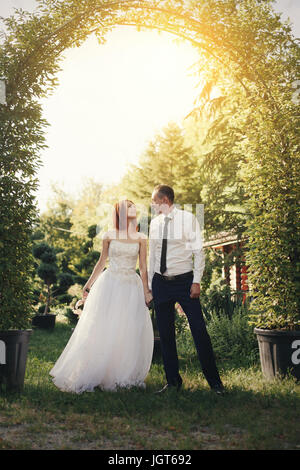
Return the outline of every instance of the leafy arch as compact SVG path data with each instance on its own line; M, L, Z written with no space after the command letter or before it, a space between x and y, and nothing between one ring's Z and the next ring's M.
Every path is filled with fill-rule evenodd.
M130 25L140 29L147 28L165 31L190 42L199 52L198 69L208 81L217 81L225 75L231 83L232 89L238 92L241 108L250 110L246 118L242 111L240 119L234 119L234 126L239 128L242 149L247 147L244 181L249 197L249 208L252 218L247 227L250 242L248 260L251 267L250 276L254 290L258 292L258 304L271 314L289 309L290 320L299 316L299 266L295 263L299 256L299 242L295 236L288 237L283 227L289 227L289 234L297 233L298 227L295 220L298 191L296 181L299 163L296 153L297 104L293 100L299 49L288 24L284 24L272 8L273 0L171 0L122 0L118 1L88 0L38 0L38 10L30 14L19 9L14 16L4 20L6 27L0 51L0 74L6 81L6 104L0 106L1 195L2 199L0 228L2 239L1 265L7 273L1 291L6 300L6 309L10 311L12 294L18 291L20 300L15 302L16 311L29 312L27 276L30 268L29 240L32 223L36 215L34 192L39 184L34 174L41 163L39 153L45 145L44 130L46 125L38 99L52 92L57 84L56 76L63 51L70 47L79 47L90 34L95 34L100 44L104 42L107 32L119 25ZM281 247L283 263L275 270L274 246ZM200 108L205 95L205 87L199 95ZM265 265L262 257L270 259L271 267ZM283 288L286 293L287 281L289 288L285 297L280 294ZM274 294L280 307L274 307ZM24 274L23 278L18 274L19 284L15 274L20 272ZM230 124L226 136L230 140ZM261 278L266 281L262 287L260 283ZM13 290L6 290L9 284Z

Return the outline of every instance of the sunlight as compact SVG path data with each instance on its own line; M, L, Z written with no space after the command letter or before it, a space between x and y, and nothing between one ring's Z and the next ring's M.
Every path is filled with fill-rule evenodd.
M197 80L188 69L197 59L197 52L190 44L176 41L170 34L154 32L138 32L132 27L118 27L109 34L105 45L99 45L95 37L91 36L80 48L70 49L63 54L65 58L61 63L61 71L58 76L59 84L53 95L43 101L44 116L51 125L47 130L46 137L49 148L42 153L44 165L39 171L40 187L38 193L39 208L43 208L49 195L50 181L58 182L68 192L75 194L84 178L91 177L106 184L117 183L130 163L137 163L139 157L150 139L172 120L179 123L191 111L196 94L195 85Z

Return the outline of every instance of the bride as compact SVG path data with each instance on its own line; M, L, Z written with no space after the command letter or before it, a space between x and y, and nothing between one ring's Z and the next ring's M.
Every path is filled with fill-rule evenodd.
M104 390L116 391L118 387L138 386L145 389L145 379L151 366L154 341L152 323L147 305L152 301L152 295L148 288L147 268L146 264L147 240L145 235L137 231L136 208L132 201L124 200L115 205L114 218L114 229L104 233L102 253L83 289L84 307L73 333L61 355L50 372L54 383L60 390L78 393L86 391L93 391L96 386ZM139 257L140 277L136 272L137 257ZM107 258L109 258L109 267L104 271Z

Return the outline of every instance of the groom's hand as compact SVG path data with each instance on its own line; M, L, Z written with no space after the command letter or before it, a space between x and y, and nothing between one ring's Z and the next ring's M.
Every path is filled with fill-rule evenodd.
M145 302L148 307L149 307L151 303L153 300L152 290L151 292L149 289L149 291L145 293Z
M191 286L190 293L190 297L193 298L199 298L200 294L200 284L198 283L193 283Z

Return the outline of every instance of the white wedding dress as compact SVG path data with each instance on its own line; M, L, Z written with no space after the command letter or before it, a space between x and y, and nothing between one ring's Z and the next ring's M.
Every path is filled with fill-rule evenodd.
M135 386L145 388L145 379L151 366L154 340L153 329L149 311L145 303L142 280L136 272L136 266L139 249L139 242L129 243L118 240L111 240L109 247L109 267L100 274L92 286L85 302L84 307L73 333L61 355L50 372L54 383L60 390L79 393L86 391L93 391L97 386L104 390L114 391L121 387L129 388Z

